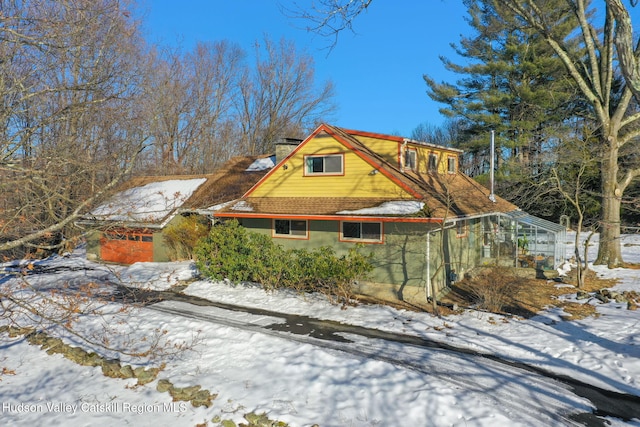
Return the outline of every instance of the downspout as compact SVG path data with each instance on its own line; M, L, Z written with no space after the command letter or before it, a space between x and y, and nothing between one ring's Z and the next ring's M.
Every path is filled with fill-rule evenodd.
M406 147L408 140L407 138L404 138L402 144L401 143L400 156L400 160L401 172L404 173L405 171L405 153Z
M426 252L425 256L426 260L426 273L427 277L426 280L425 299L428 303L430 294L431 286L430 263L430 240L431 232L429 231L427 232L426 247Z
M495 134L494 130L491 130L490 149L490 191L489 200L495 203L496 201L494 191L494 172L495 150Z

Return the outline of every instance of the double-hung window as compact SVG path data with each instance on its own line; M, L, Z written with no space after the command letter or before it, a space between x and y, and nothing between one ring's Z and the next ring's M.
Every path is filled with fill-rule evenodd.
M275 219L273 226L273 233L274 237L298 238L303 239L308 237L307 220L281 219Z
M343 168L344 158L343 154L332 154L330 155L319 155L305 156L305 176L316 175L343 175L344 166Z
M341 240L346 241L363 242L378 243L382 242L382 224L378 222L366 222L344 221L341 224Z
M438 164L438 155L433 153L429 155L428 167L428 171L433 172L437 172Z
M448 162L447 167L448 173L453 174L457 173L456 172L456 157L450 157L452 156L448 157Z
M409 170L416 171L417 165L417 151L412 149L406 149L404 155L404 167Z

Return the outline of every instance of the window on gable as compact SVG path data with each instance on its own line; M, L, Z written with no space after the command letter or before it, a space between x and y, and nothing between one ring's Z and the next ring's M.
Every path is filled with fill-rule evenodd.
M436 154L430 154L429 156L428 169L429 171L436 172L437 171L438 159L438 155Z
M382 242L382 224L378 222L361 222L343 221L341 224L341 240L347 241L366 242Z
M305 159L305 175L339 175L343 174L343 154L331 154L333 155L307 156Z
M456 162L457 164L456 159L455 157L448 157L448 161L447 166L448 173L454 174L457 171Z
M413 171L415 171L417 166L417 151L412 149L406 149L404 155L404 167Z
M274 232L274 237L304 238L308 237L307 228L307 220L275 219L273 228Z

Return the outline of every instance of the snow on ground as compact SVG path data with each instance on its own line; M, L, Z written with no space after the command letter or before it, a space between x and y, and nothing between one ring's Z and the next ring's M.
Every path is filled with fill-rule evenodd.
M234 327L232 321L247 321L260 326L283 320L207 307L197 309L227 319L232 323L216 325L196 319L173 316L147 308L128 311L126 325L117 302L105 304L103 316L84 319L81 327L88 331L98 331L107 323L122 339L143 340L161 331L168 343L191 342L192 348L164 359L166 366L157 378L165 378L180 386L199 385L218 395L209 409L172 402L167 393L157 392L154 383L135 387L135 381L105 378L100 369L76 365L59 355L49 355L21 339L0 339L0 418L5 425L82 425L191 426L215 419L231 419L239 424L246 412L268 413L270 418L286 421L293 426L434 426L560 425L553 413L591 412L591 404L546 380L542 382L477 359L359 338L352 344L354 351L347 353ZM577 321L565 322L556 308L526 321L473 311L440 319L429 315L379 306L359 306L344 310L315 295L300 295L286 291L266 293L254 283L234 286L200 280L192 283L184 292L216 301L334 320L388 331L411 334L531 364L615 391L640 395L640 312L627 310L622 304L582 300L595 305L600 316ZM26 276L32 286L47 289L67 284L78 285L88 281L113 282L120 280L131 286L162 290L190 277L196 272L190 263L143 263L125 267L108 267L83 260L81 251L67 258L55 258L36 264L43 272ZM593 267L600 276L620 279L615 289L640 291L640 270ZM626 262L640 262L640 235L624 236L623 253ZM16 279L1 273L30 268L26 262L0 264L0 286L10 286ZM159 362L121 357L124 364L158 366ZM377 350L379 358L373 359L358 356L357 350ZM398 359L409 361L416 369L403 368L388 361ZM640 425L640 419L626 423L610 418L611 425ZM82 345L75 337L66 335L66 342Z

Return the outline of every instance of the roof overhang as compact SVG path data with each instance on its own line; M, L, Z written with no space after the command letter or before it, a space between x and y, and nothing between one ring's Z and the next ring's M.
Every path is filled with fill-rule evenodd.
M214 218L253 218L276 219L292 219L342 221L355 221L378 222L433 223L443 223L443 218L410 217L394 216L377 216L355 215L316 215L284 214L258 213L242 212L223 212L214 214Z

